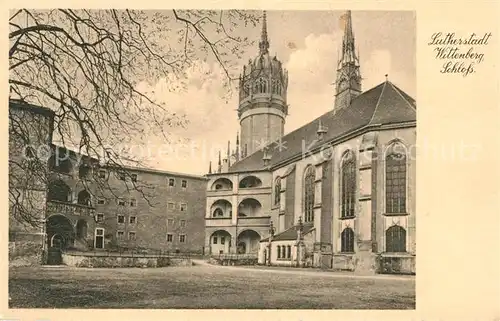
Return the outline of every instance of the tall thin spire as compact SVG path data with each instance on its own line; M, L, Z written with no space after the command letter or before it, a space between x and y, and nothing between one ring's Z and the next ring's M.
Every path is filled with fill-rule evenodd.
M263 11L263 19L261 35L261 39L259 43L260 54L264 54L268 53L269 47L269 42L267 32L267 28L266 11Z
M236 147L235 154L236 162L238 162L240 157L239 144L239 132L237 132L236 139Z
M361 93L361 80L359 60L358 56L356 55L355 44L352 22L351 11L349 10L340 17L341 27L344 31L340 56L338 62L336 81L334 112L349 106L354 98Z
M355 40L353 32L351 12L350 10L346 10L348 11L343 15L342 19L344 24L343 26L344 32L342 46L342 55L339 64L352 63L356 64L358 61L355 50Z
M208 173L211 174L212 174L212 163L210 160L209 165L209 169Z
M218 157L219 155L218 164L218 171L216 172L221 173L222 168L221 153L219 149L219 153Z

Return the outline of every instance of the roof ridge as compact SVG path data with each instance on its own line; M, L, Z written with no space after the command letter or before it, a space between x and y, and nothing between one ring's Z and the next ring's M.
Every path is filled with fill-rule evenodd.
M416 108L401 94L400 89L390 82L389 82L393 88L403 99L416 113Z
M379 97L377 101L376 105L371 118L367 125L370 125L372 122L379 106L379 104L383 95L385 91L386 86L388 81L385 81Z

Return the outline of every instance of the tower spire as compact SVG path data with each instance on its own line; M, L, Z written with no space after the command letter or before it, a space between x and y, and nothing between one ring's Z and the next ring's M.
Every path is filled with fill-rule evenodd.
M354 64L358 63L358 59L356 55L355 48L355 40L353 32L352 24L351 11L347 10L342 19L344 23L343 27L344 31L342 46L342 55L339 64L351 63L355 63Z
M230 154L230 142L228 139L227 148L227 157L228 169L230 165L231 152Z
M267 32L267 27L266 12L264 9L263 14L263 19L261 35L261 39L259 43L260 55L268 53L269 47L269 42Z
M209 169L208 173L211 174L212 174L212 163L210 160L209 165Z
M219 149L219 153L218 157L219 155L218 164L218 171L216 172L221 173L222 168L221 153Z
M235 154L236 162L238 162L240 158L239 141L239 132L237 132L236 139L236 147Z
M340 17L340 22L344 32L343 37L341 51L338 62L336 81L335 100L334 112L349 106L354 98L361 93L361 76L360 72L359 59L356 53L355 46L355 42L352 24L351 10L349 10Z

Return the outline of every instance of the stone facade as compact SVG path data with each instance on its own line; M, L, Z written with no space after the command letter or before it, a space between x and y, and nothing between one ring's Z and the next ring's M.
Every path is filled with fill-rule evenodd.
M27 265L43 263L47 249L53 246L83 251L114 250L122 248L169 252L189 252L202 253L204 249L204 229L206 178L201 176L142 168L129 167L115 168L98 164L97 160L53 144L52 137L54 112L46 108L11 101L9 111L9 257L11 261L21 257ZM36 162L25 156L27 152L39 156Z
M235 247L242 221L238 215L240 201L251 197L258 202L259 210L253 228L256 232L255 237L260 239L257 255L259 264L263 264L348 270L363 274L382 273L415 273L416 243L416 181L416 101L388 80L366 91L362 91L359 64L355 49L350 11L345 14L345 26L337 72L337 83L334 107L315 120L285 135L277 135L274 142L248 154L236 155L236 161L212 174L207 186L206 229L205 246L213 254L239 251ZM237 186L246 177L257 177L258 186ZM219 240L223 234L232 241L221 246ZM215 204L229 204L225 210L217 210ZM267 43L267 31L263 32L261 46ZM258 134L241 141L261 138ZM261 52L255 61L264 61ZM266 126L270 123L262 122L259 126ZM246 127L242 125L242 138Z

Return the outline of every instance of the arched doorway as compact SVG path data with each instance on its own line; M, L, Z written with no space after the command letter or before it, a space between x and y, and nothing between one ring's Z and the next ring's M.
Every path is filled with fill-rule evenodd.
M239 242L237 248L237 253L240 254L245 254L246 252L246 243L244 242Z
M48 239L48 243L50 247L57 247L60 249L65 249L73 246L74 242L75 235L72 224L69 219L62 215L53 215L47 220L47 224L46 229Z
M231 244L231 234L228 232L224 230L218 230L213 233L210 237L210 252L212 255L221 254L226 254L230 252Z
M261 239L261 236L256 231L252 230L248 229L250 230L245 230L241 232L238 236L237 242L238 246L238 253L241 254L257 254L259 250L259 243Z

